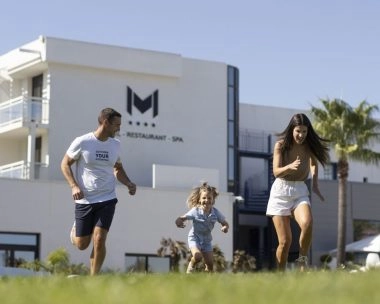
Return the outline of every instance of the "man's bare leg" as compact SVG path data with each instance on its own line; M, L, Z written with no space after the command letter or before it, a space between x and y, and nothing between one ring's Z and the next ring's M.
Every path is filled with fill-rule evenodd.
M93 247L90 258L90 275L94 275L98 274L101 268L105 258L106 254L106 240L108 232L106 229L99 227L96 226L94 230L93 237Z

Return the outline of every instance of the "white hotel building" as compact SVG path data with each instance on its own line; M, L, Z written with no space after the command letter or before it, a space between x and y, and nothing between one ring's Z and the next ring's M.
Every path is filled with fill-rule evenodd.
M125 186L117 185L117 192L119 201L107 243L107 256L103 268L126 271L133 255L150 257L151 270L158 270L161 265L154 257L163 237L186 241L189 228L177 229L174 223L175 218L187 211L185 201L192 188L204 180L216 186L220 192L216 205L226 216L232 228L228 234L223 234L217 225L213 231L214 244L218 244L228 261L232 261L233 251L242 248L257 258L259 268L272 268L276 240L270 221L265 215L266 202L271 182L271 156L275 133L283 130L295 110L252 105L239 103L239 74L237 68L224 63L185 58L181 55L46 37L42 37L0 56L0 266L13 265L20 258L28 260L43 259L53 250L63 247L69 251L72 262L88 264L90 250L79 251L70 244L69 236L74 214L71 192L60 171L60 162L68 146L75 137L96 129L98 112L105 107L113 107L123 115L120 136L123 154L122 160L129 176L138 186L136 196L129 196ZM348 241L353 240L354 220L380 221L378 168L352 163L348 196ZM328 170L321 170L321 188L329 202L323 205L312 195L315 226L311 256L313 265L319 265L319 257L336 246L337 190L336 174L333 163ZM236 196L244 196L245 202L238 202ZM297 253L295 244L291 257Z

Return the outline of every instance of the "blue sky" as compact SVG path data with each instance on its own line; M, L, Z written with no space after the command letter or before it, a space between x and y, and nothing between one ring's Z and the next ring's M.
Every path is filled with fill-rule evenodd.
M175 0L67 0L63 1L45 0L3 1L1 5L0 32L0 55L34 39L41 35L174 53L187 57L223 62L238 67L240 71L240 102L300 109L309 109L311 105L320 106L319 98L342 98L354 107L365 98L370 104L379 104L380 97L380 1L374 0L198 0L187 1Z

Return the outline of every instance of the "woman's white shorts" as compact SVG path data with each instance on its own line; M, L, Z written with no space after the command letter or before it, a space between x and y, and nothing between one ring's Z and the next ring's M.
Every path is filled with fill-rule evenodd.
M281 216L290 216L292 213L292 211L302 204L308 204L310 207L309 191L304 181L288 181L280 178L276 178L271 188L269 201L268 202L266 214L268 216L280 215Z

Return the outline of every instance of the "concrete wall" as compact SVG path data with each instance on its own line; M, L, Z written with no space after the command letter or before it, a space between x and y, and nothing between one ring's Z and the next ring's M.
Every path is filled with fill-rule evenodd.
M220 179L219 171L215 169L198 168L194 167L173 166L159 165L153 164L153 188L163 189L167 188L186 189L192 188L198 186L202 182L207 182L211 185L219 189Z
M226 64L182 58L176 55L94 45L76 43L72 45L65 41L48 41L48 55L49 65L51 103L50 108L49 143L50 175L52 179L61 179L58 167L61 159L69 144L74 137L95 129L97 125L97 116L101 108L109 106L119 110L123 116L120 134L123 153L123 160L131 177L139 186L152 187L151 164L180 166L201 167L220 170L220 190L225 191L227 187L226 167L227 151L227 94L227 69ZM131 113L127 113L127 86L142 99L149 97L154 91L158 90L158 115L153 117L152 108L141 114L134 106ZM90 59L93 54L100 51L100 63ZM74 52L80 52L79 59L88 54L90 58L83 61L79 60ZM72 54L64 56L59 50L58 45ZM143 69L153 60L158 61L152 67ZM120 66L115 67L113 62L120 62ZM167 64L172 66L169 71L165 69ZM49 46L58 43L54 48Z
M283 131L287 126L292 116L297 113L305 113L312 120L312 116L309 111L297 109L293 109L250 104L240 103L239 127L241 131L248 130L256 132L264 132L267 134L275 134ZM354 182L363 182L363 178L366 177L368 183L380 183L380 168L378 165L370 164L365 164L361 162L350 160L350 167L348 180ZM334 149L330 149L331 162L337 162L337 158ZM380 143L375 143L370 147L375 151L380 152ZM320 178L323 177L323 168L320 166ZM273 140L275 141L277 137L273 136Z
M174 223L175 219L187 211L186 201L191 189L183 190L168 189L162 190L139 187L135 196L130 196L126 187L119 185L117 191L119 200L114 219L107 241L107 256L104 264L105 268L124 270L124 253L133 253L155 254L160 245L160 240L165 237L187 242L187 234L191 226L190 222L185 229L177 228ZM0 179L0 193L2 193L0 203L0 231L11 232L29 232L41 234L41 259L44 260L50 252L60 247L66 248L70 254L72 262L88 264L90 249L79 251L70 243L69 235L74 218L74 207L69 187L65 182L57 181L44 182L22 181L7 179ZM213 243L219 245L227 260L232 261L232 230L226 234L220 232L220 225L216 224L213 233L214 239ZM232 195L222 192L216 203L216 207L224 214L232 228Z
M312 206L314 222L312 250L313 258L313 263L318 265L320 256L327 253L331 250L337 248L338 214L338 181L329 181L319 180L320 189L325 197L326 201L322 202L314 195L312 195ZM347 219L346 244L353 242L354 232L354 220L365 220L380 221L380 206L379 202L380 192L380 187L376 184L351 182L347 184Z
M70 192L60 170L60 163L69 145L75 137L95 130L98 124L97 117L102 108L113 107L123 115L120 136L123 163L129 176L138 186L137 196L129 197L126 187L117 188L120 200L108 240L109 246L105 267L124 268L124 253L155 253L163 236L186 241L189 228L179 230L174 223L175 218L185 213L187 209L185 202L191 188L205 178L211 183L215 182L221 194L216 204L226 216L232 227L232 195L224 193L227 188L227 65L223 63L184 58L177 54L158 52L46 37L41 37L0 57L0 67L4 67L14 79L13 93L30 95L32 76L44 74L43 95L50 99L48 133L43 139L43 161L49 161L48 166L41 179L34 181L0 179L0 191L2 195L0 203L0 231L33 232L41 234L41 259L45 258L50 251L62 246L68 248L74 262L87 262L90 251L80 252L71 245L68 237L73 220L73 205ZM0 162L25 160L27 148L10 141L16 138L0 139L7 149ZM158 91L158 114L153 116L153 109L147 106L146 111L139 111L134 100L131 104L131 111L128 111L128 89L144 103L154 91ZM232 260L232 233L224 235L217 226L215 232L215 244L219 244L227 259ZM155 173L156 183L153 190L152 164L165 169ZM10 93L2 92L0 102L5 101ZM2 90L10 89L2 86Z
M50 117L47 143L44 158L49 160L49 179L62 180L59 168L60 162L71 141L77 136L95 130L97 126L97 116L103 107L113 107L123 115L120 135L123 153L122 159L131 177L139 186L152 187L152 179L151 168L152 164L208 168L220 171L220 191L227 191L227 65L223 63L184 58L177 54L158 52L46 37L41 37L35 41L27 44L19 48L27 51L14 50L0 57L0 65L7 68L11 76L15 78L14 83L21 86L24 93L30 90L30 78L44 72L44 95L50 98ZM158 113L154 117L152 108L147 105L146 111L139 111L133 102L131 112L127 112L127 87L144 102L154 92L158 92Z

